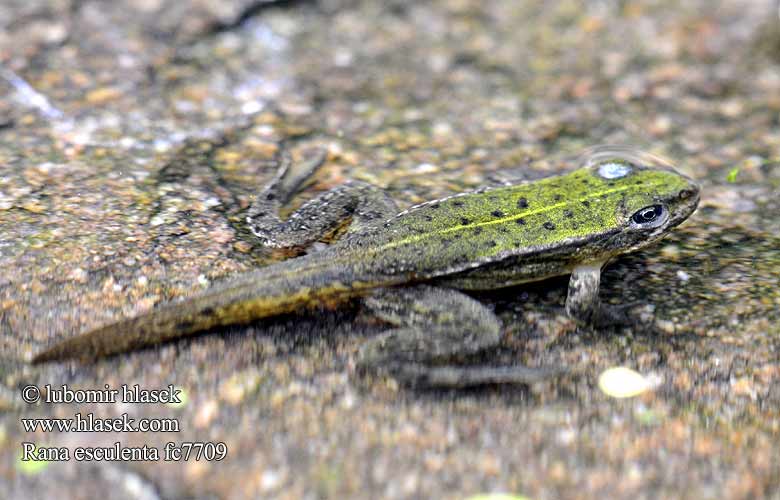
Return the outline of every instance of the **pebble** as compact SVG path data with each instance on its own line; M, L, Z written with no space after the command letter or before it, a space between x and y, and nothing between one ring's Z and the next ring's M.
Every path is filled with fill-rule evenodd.
M196 429L204 429L209 427L209 426L219 414L219 403L215 400L211 399L206 401L200 405L195 414L193 423Z
M639 373L626 367L614 367L608 369L601 373L598 379L598 387L606 395L616 398L628 398L637 396L652 389L654 385L653 381Z

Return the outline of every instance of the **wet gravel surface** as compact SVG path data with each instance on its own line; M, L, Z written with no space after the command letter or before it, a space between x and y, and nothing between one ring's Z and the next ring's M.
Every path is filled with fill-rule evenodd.
M320 1L10 0L0 4L0 489L4 498L133 498L367 498L465 498L479 493L504 492L535 498L780 498L780 16L770 1L612 2L388 1ZM529 387L484 387L459 392L400 388L393 380L360 378L353 367L357 348L384 326L357 306L290 316L241 328L236 327L93 363L26 364L29 355L60 339L202 289L217 280L285 257L256 247L242 219L255 191L273 176L281 149L300 159L311 146L328 148L328 162L304 198L349 179L367 180L388 189L403 206L506 179L534 179L573 168L582 149L601 143L629 144L673 158L679 170L702 182L701 208L686 224L658 245L617 260L604 274L602 298L613 302L646 301L656 305L653 329L580 329L560 314L567 282L559 280L479 296L494 306L506 325L503 348L476 361L572 367L572 374ZM163 448L167 441L225 442L229 451L224 461L21 462L22 441L59 447L111 446L118 441L124 446ZM183 404L25 404L19 394L25 385L93 389L137 384L143 388L179 387L187 395ZM89 414L101 417L177 418L179 433L95 433L25 432L19 418ZM612 366L627 366L656 381L655 388L633 399L612 399L597 388L598 374Z

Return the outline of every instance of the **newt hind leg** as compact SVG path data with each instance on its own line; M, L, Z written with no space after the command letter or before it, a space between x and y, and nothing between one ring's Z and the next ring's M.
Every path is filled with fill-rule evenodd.
M397 327L368 341L358 353L358 366L361 370L386 373L406 384L420 386L453 388L502 383L527 384L551 377L562 370L519 366L473 366L453 364L459 359L499 345L501 338L501 323L497 316L485 306L474 299L453 289L422 286L378 290L363 301L376 315Z
M350 232L382 222L398 212L395 202L380 188L364 182L351 181L325 192L305 203L284 220L279 217L279 211L317 171L325 162L327 153L320 149L314 156L298 165L293 165L289 155L283 153L278 174L257 196L248 212L247 221L252 232L259 238L262 245L271 248L283 248L304 247L333 233L348 222Z

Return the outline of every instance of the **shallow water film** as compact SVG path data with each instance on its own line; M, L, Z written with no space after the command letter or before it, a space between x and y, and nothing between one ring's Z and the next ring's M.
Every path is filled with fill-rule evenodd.
M137 0L10 0L0 4L0 496L8 499L89 498L143 499L340 498L603 498L780 499L780 13L775 1L563 1ZM583 151L600 143L640 149L667 159L702 188L697 212L660 242L613 260L601 275L601 300L611 305L640 303L647 323L603 328L577 323L563 313L568 280L559 278L471 295L501 319L501 347L469 357L463 363L562 369L529 384L494 384L449 390L408 387L389 376L361 374L355 365L361 345L386 329L388 324L357 302L336 303L92 361L28 363L32 356L56 342L203 290L226 278L294 257L303 250L271 251L258 245L245 219L253 198L275 175L283 153L303 162L315 150L327 151L326 162L288 209L350 179L385 188L402 210L419 203L506 182L533 181L581 167ZM57 427L78 417L87 433ZM620 166L605 170L604 178L626 175Z

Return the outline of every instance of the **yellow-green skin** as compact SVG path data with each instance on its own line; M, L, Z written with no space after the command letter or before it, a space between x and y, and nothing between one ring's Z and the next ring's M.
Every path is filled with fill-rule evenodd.
M327 249L232 278L197 295L159 307L143 315L111 324L65 341L36 356L35 361L72 357L92 357L115 353L176 338L221 325L246 323L257 319L365 295L372 289L424 282L459 289L493 289L568 273L582 265L601 265L617 255L640 248L658 239L693 213L698 201L698 187L688 178L666 167L614 158L561 175L532 182L462 194L412 207L388 220L345 236ZM639 209L656 204L664 205L668 218L659 227L641 228L630 219ZM619 176L602 175L605 163L617 168Z
M632 173L622 178L606 179L597 175L597 168L583 168L562 176L551 177L530 183L492 189L476 194L459 195L414 207L385 224L385 232L373 239L367 249L368 255L407 257L394 265L428 277L445 275L460 277L456 272L475 267L484 270L509 260L515 269L514 278L505 282L487 283L466 288L491 289L568 273L579 262L587 260L602 260L647 244L656 239L654 234L637 234L638 238L616 242L615 238L622 234L631 215L641 208L662 201L671 201L670 205L676 206L675 199L683 191L685 198L678 203L684 208L689 206L694 193L698 191L689 179L673 171L664 169L641 169L634 167ZM525 271L525 264L536 264L530 272ZM689 211L677 216L687 218Z

